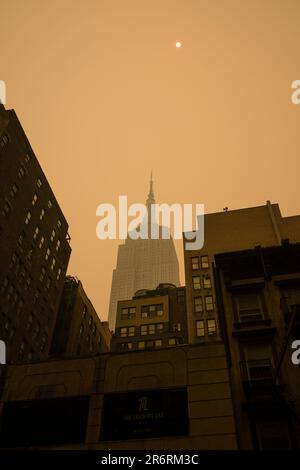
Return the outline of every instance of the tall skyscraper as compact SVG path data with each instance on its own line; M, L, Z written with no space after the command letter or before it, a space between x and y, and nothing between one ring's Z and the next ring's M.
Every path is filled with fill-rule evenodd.
M108 319L109 323L110 329L114 330L116 321L117 303L120 300L127 300L132 298L135 292L141 289L154 289L161 283L171 283L180 286L178 261L172 237L163 239L161 236L162 227L159 227L159 238L151 240L150 233L147 239L138 239L134 240L128 237L123 245L119 246L118 250L117 265L113 272ZM148 223L155 223L149 216L151 212L151 207L155 202L152 175L151 173L150 189L146 203L148 213Z
M7 348L7 363L20 362L46 358L48 354L64 282L65 275L71 251L68 232L68 224L64 216L17 117L13 110L6 110L0 103L0 339L5 341Z

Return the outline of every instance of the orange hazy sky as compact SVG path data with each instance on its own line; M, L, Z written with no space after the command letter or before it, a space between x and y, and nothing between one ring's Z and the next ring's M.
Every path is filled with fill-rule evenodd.
M112 270L115 265L119 241L101 241L96 238L96 207L103 202L116 204L120 195L128 195L129 203L146 201L150 171L153 170L155 195L158 203L204 203L206 212L220 211L226 206L233 209L264 204L267 199L280 204L283 215L300 214L299 189L299 137L300 107L291 103L291 82L300 78L299 46L300 42L300 0L25 0L0 0L0 79L7 83L7 108L14 108L70 225L72 253L68 271L82 280L86 291L102 319L107 318ZM182 264L182 244L179 240L176 245L181 266L181 279L184 284ZM183 48L175 48L176 41L182 41Z

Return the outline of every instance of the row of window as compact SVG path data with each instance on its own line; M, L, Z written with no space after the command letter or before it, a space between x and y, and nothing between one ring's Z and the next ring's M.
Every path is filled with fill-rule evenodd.
M216 320L214 319L209 319L205 320L198 320L195 322L196 332L196 336L199 337L212 336L216 336L217 334L217 327Z
M164 329L164 324L162 323L155 323L157 324L153 324L141 325L140 328L132 326L120 328L120 336L122 337L135 336L141 335L142 336L156 334L161 333ZM181 323L177 323L173 324L172 329L175 332L180 332L182 329ZM140 331L135 331L138 330Z
M214 305L213 298L210 294L209 296L204 296L204 303L203 301L203 297L201 296L194 297L193 302L194 300L194 313L202 313L204 310L204 306L206 312L210 312L214 311Z
M157 304L153 305L145 305L141 307L141 317L144 318L151 318L163 316L163 304ZM136 307L125 307L127 308L122 308L121 313L121 320L131 320L136 318Z
M121 343L118 345L120 350L129 350L138 349L142 350L145 349L158 347L162 347L164 343L162 339L156 339L156 340L134 342L132 342ZM172 346L174 346L182 342L181 338L168 338L167 343L167 345Z
M201 288L206 289L210 289L212 286L211 280L210 276L193 276L192 279L193 285L193 289L196 290L200 290Z
M209 267L209 257L206 255L202 255L204 256L193 256L191 259L191 266L192 270L204 269L208 269Z

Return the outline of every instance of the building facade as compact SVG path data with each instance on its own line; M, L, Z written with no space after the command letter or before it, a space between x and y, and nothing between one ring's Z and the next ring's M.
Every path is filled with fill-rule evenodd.
M143 289L155 289L158 284L163 283L172 283L179 287L179 268L177 256L172 238L163 239L161 235L163 227L159 227L159 238L137 239L134 240L128 237L123 245L120 245L118 249L117 264L113 272L108 316L110 329L114 331L116 322L117 304L119 300L127 299L131 299L136 291ZM146 205L148 212L148 216L151 212L151 207L155 202L153 191L153 184L151 176L150 189ZM151 224L154 223L150 218Z
M67 276L65 281L59 309L57 317L50 350L50 355L61 357L69 357L110 351L110 346L111 334L108 327L108 322L102 322L85 292L80 280L72 276Z
M293 350L292 346L293 340L299 340L300 350L300 244L290 244L286 239L281 246L269 247L218 254L215 259L216 294L222 335L226 346L239 445L240 449L300 449L300 367L292 361Z
M5 448L82 449L96 450L165 449L187 450L192 449L237 449L237 442L227 364L223 343L169 347L158 350L103 354L82 358L40 362L24 365L4 366L6 378L0 398L0 412L2 424L0 434L0 447Z
M119 351L160 348L167 346L174 346L178 344L187 344L188 340L187 335L186 304L185 287L179 287L169 284L161 284L154 290L139 290L131 300L124 300L118 302L116 326L112 342L112 349Z
M282 239L289 238L291 243L300 241L300 216L282 217L278 204L271 204L268 200L266 206L261 206L229 211L225 210L221 212L204 215L204 247L200 250L186 250L184 241L184 254L187 302L187 307L189 342L194 343L214 340L215 334L211 335L211 330L219 329L212 265L215 254L220 253L251 248L259 245L264 247L276 245L280 245Z
M55 324L66 271L71 251L68 232L68 225L17 117L13 110L5 110L4 106L0 104L0 272L0 338L6 342L7 362L23 361L47 357Z

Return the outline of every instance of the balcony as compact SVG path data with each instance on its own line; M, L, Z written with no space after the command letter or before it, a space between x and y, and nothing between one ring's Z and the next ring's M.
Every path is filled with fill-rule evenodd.
M275 369L270 359L266 357L266 359L251 360L245 361L240 361L241 379L243 384L246 391L268 389L275 385Z

